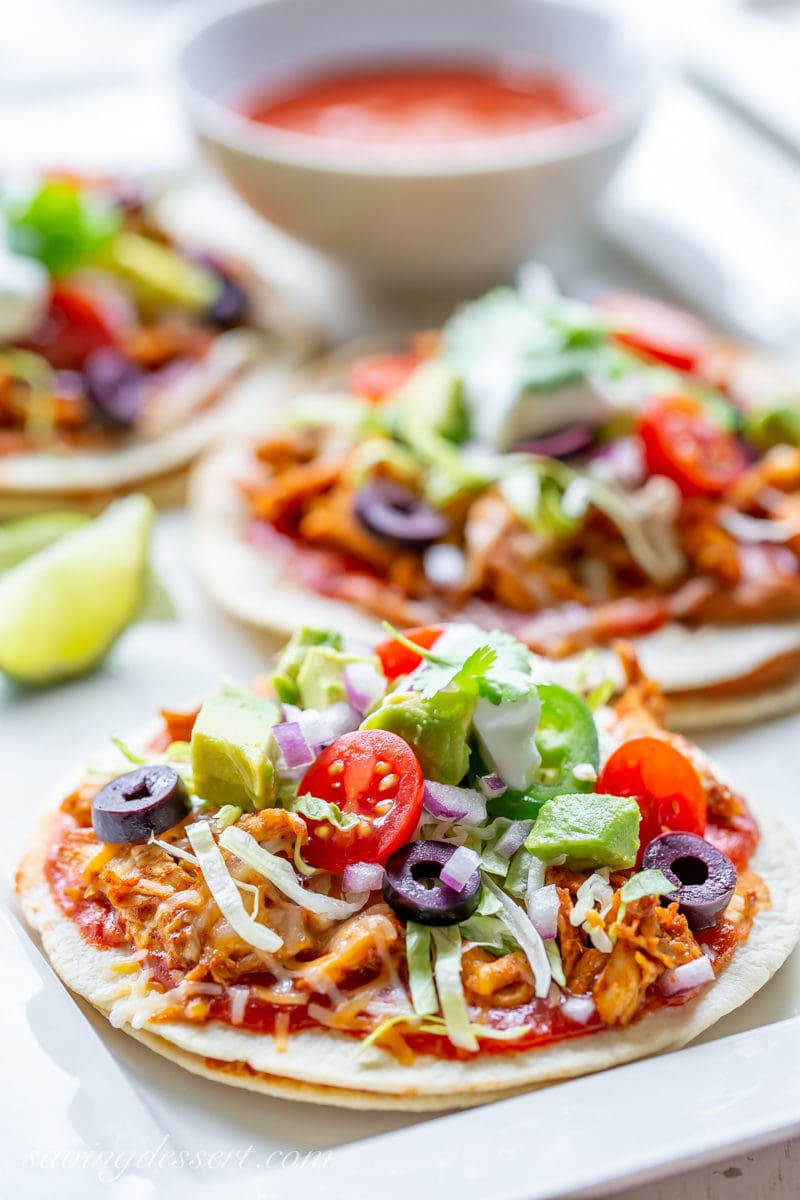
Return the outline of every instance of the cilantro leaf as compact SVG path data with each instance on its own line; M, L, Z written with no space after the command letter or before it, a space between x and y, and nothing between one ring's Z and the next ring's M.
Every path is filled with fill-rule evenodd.
M443 664L428 663L420 669L418 680L423 683L422 698L429 698L451 686L461 691L478 691L483 677L496 660L496 652L489 646L481 646L476 649L461 663L457 661L449 661Z

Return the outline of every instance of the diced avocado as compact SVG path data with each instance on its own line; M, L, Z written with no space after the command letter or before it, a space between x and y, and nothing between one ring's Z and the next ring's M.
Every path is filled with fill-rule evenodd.
M108 265L129 280L139 291L141 300L155 304L174 305L194 310L202 310L212 306L222 286L220 279L212 272L187 260L168 246L149 238L130 232L122 232L115 238L108 251Z
M234 805L246 810L261 809L272 805L277 789L276 763L279 750L272 731L282 718L279 706L272 700L249 694L224 694L210 698L203 704L194 726L191 742L191 754L195 790L200 797L217 805Z
M526 848L544 861L563 860L567 867L574 870L586 870L603 867L618 869L634 867L638 851L640 812L636 799L610 795L581 793L555 796L542 806L526 842Z
M466 458L459 447L433 431L421 429L416 431L410 443L414 452L426 468L424 487L425 498L433 507L443 507L465 494L479 490L491 482L491 474Z
M396 733L412 747L419 761L424 776L434 781L454 785L459 784L467 773L469 762L468 738L475 701L465 693L441 691L427 700L416 693L396 693L387 697L381 706L362 723L361 729L383 729Z
M800 406L788 403L784 403L746 413L744 420L744 434L748 441L760 452L765 452L779 444L794 446L800 446Z
M323 709L346 698L345 669L349 664L368 663L380 673L381 667L378 657L345 652L326 645L309 647L297 675L297 684L303 708Z
M486 474L467 461L456 443L465 441L469 430L461 383L453 368L443 360L432 360L423 364L396 393L386 414L396 437L409 447L414 457L426 470L424 489L426 499L435 507L449 503L463 493L483 487L488 481Z
M395 414L402 436L410 440L417 431L426 430L454 442L460 442L466 439L468 432L467 414L463 401L461 382L451 366L444 361L434 359L422 364L396 393L392 401L392 410Z
M338 650L342 650L343 640L341 634L330 630L301 627L292 636L281 653L271 678L272 684L280 700L285 703L297 704L300 699L300 692L297 681L299 671L311 647L326 646Z

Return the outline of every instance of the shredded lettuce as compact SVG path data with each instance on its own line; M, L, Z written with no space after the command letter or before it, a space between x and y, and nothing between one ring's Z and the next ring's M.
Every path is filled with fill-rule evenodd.
M545 943L545 950L551 970L553 980L562 988L566 987L566 982L560 950L556 939L548 939Z
M431 960L431 928L409 920L406 925L406 952L409 982L413 1006L416 1013L422 1016L438 1013L439 1005L434 982Z
M495 847L511 823L510 821L503 821L504 827L486 846L478 845L473 847L481 855L481 867L492 875L504 880L507 876L510 864L509 859L496 853Z
M336 920L343 920L363 907L364 898L354 904L333 898L303 887L289 862L265 850L249 833L237 826L228 826L220 836L220 845L235 855L270 882L287 897L305 910Z
M187 836L198 860L202 874L216 903L233 930L248 944L262 951L274 952L284 944L281 937L267 926L257 922L246 912L237 885L228 870L221 852L214 839L209 822L202 820L186 826ZM227 833L234 832L230 828Z
M479 901L475 913L480 916L492 916L496 915L502 911L502 905L495 894L483 886L481 890Z
M525 913L514 900L504 894L490 878L484 876L484 885L500 900L502 907L502 917L515 940L523 950L530 963L533 972L535 984L535 993L540 999L547 996L551 980L551 971L543 940Z
M496 915L484 916L476 912L459 926L464 940L499 954L507 953L515 948L516 944L510 937L506 925Z
M113 744L127 760L129 762L134 765L139 766L147 765L149 760L133 751L119 736L111 735L110 739Z
M504 887L505 891L511 894L515 899L524 900L528 889L528 874L533 856L524 845L513 855L510 861Z
M399 1025L407 1025L418 1032L440 1035L445 1035L449 1032L444 1018L433 1016L421 1016L411 1013L403 1013L384 1019L361 1043L356 1056L360 1057L391 1029ZM474 1023L469 1025L470 1032L477 1039L500 1041L513 1041L528 1033L532 1027L528 1025L516 1026L505 1029L497 1029L487 1025Z
M242 809L237 806L226 804L220 808L216 814L215 819L219 830L223 830L238 821L242 814Z
M184 741L174 741L169 745L164 756L166 762L170 763L179 762L186 762L190 761L191 755L191 743Z
M613 679L607 678L596 685L589 693L586 698L586 704L592 712L606 704L611 698L617 690L617 686Z
M446 1024L447 1036L453 1045L469 1051L477 1051L478 1041L471 1026L461 976L462 937L458 927L444 926L431 928L436 957L434 973L442 1013Z
M648 895L665 895L677 890L675 885L671 883L662 871L658 869L650 869L633 874L620 889L620 897L622 902L626 903Z
M675 885L670 882L660 869L650 869L635 874L629 878L620 890L620 901L616 919L610 931L612 941L616 941L616 933L617 927L624 919L628 903L648 895L668 895L676 890Z

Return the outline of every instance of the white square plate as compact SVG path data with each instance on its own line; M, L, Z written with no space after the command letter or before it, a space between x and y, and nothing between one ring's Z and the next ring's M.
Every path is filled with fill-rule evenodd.
M710 1030L699 1045L467 1112L437 1117L363 1113L271 1100L194 1077L123 1035L65 992L15 918L0 913L0 961L4 963L0 1032L4 1085L0 1093L0 1128L10 1161L0 1194L46 1200L57 1190L89 1200L110 1193L135 1200L164 1195L197 1197L236 1187L249 1197L340 1198L375 1190L383 1200L441 1200L442 1195L468 1200L526 1200L575 1194L587 1195L721 1156L732 1146L742 1149L800 1131L800 1093L793 1065L800 1061L800 962L798 953L755 999ZM239 628L206 607L187 581L184 515L172 514L162 519L157 550L158 564L182 611L181 622L134 628L103 673L63 689L17 696L0 690L0 794L6 815L0 865L10 879L26 836L59 776L95 751L109 732L123 732L163 705L180 703L211 685L222 673L246 679L263 667L271 643ZM800 741L800 717L703 741L747 794L773 808L800 837L794 759L788 749Z

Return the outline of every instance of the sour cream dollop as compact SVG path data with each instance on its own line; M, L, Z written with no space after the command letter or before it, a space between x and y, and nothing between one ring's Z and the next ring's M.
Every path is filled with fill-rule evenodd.
M0 242L0 341L14 341L25 337L33 331L47 310L50 294L50 280L46 269L35 259L14 254L8 247Z

